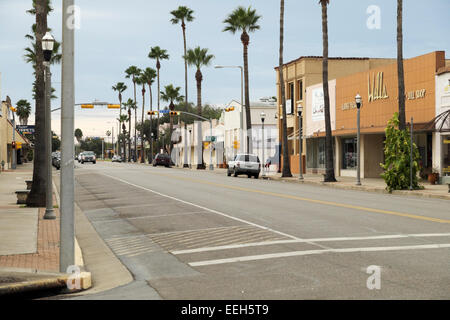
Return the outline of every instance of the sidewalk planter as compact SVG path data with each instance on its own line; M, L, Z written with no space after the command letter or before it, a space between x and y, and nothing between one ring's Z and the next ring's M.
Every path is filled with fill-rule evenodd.
M31 190L33 181L31 180L27 180L25 181L27 185L27 190Z
M27 198L30 192L29 190L26 190L22 191L17 191L15 192L17 196L17 204L21 205L26 204Z

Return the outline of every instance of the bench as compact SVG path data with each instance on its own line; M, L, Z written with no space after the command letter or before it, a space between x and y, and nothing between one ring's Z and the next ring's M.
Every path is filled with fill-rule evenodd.
M26 204L27 198L30 192L30 190L24 190L20 191L17 191L15 192L17 196L17 204L21 205Z
M449 189L448 193L449 192L450 194L450 176L443 176L442 179L442 184L447 184Z
M31 190L33 181L31 180L27 180L25 181L27 185L27 190Z

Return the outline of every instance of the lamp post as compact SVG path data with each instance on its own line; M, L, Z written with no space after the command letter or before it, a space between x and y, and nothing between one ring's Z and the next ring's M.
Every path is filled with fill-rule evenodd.
M262 124L262 155L263 173L263 179L265 176L265 141L264 128L264 124L266 116L266 115L263 111L260 115Z
M13 129L12 142L12 152L11 165L11 169L15 170L17 166L16 167L17 161L17 150L15 138L16 127L15 114L16 110L14 108L12 111L12 125Z
M302 122L302 118L303 106L300 104L297 109L299 121L298 127L299 127L299 174L299 180L304 180L303 173L303 161L302 157L303 151L303 138L302 140L303 135Z
M47 174L46 208L44 219L52 220L56 219L53 207L53 202L52 195L53 197L52 182L52 163L51 159L52 147L51 118L51 78L50 63L53 51L55 41L52 35L48 31L42 39L42 47L44 55L45 79L45 129L47 138L45 143L46 147L45 149L47 154L46 160Z
M359 93L355 96L355 100L357 108L357 180L356 185L360 186L361 185L360 172L360 124L360 111L362 104L362 98Z
M239 68L241 71L241 101L240 120L240 152L242 152L242 149L241 149L244 144L243 141L243 115L244 101L243 103L244 87L243 83L244 81L244 71L242 66L215 66L216 69L231 68ZM248 151L248 147L247 145L247 149Z

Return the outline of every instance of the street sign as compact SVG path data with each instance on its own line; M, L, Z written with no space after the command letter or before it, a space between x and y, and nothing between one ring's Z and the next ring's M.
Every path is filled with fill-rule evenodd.
M170 112L170 110L161 110L160 113L163 114L169 114Z
M120 105L116 104L108 104L108 109L120 109Z
M18 131L22 134L34 134L35 132L35 126L33 125L17 125L16 127L17 131Z
M85 109L94 109L94 105L92 104L84 104L80 106L82 107L80 108Z

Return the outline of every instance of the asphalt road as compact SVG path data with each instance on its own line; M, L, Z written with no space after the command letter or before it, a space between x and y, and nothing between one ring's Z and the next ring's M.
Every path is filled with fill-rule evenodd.
M126 288L119 288L107 293L106 297L181 299L450 299L450 206L447 200L427 199L334 189L326 187L232 177L211 172L161 168L129 164L98 163L81 166L76 170L76 203L85 213L101 237L133 275L136 281Z

